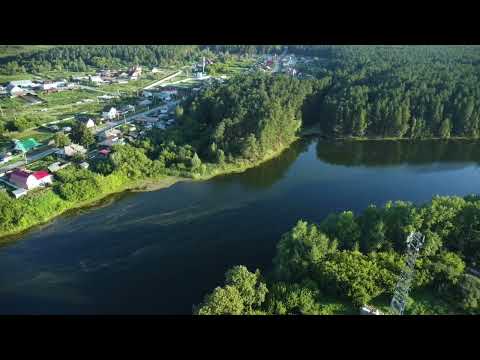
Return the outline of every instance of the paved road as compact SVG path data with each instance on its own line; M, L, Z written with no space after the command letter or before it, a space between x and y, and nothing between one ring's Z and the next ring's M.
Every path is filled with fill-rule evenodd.
M38 153L36 153L29 155L27 153L27 163L29 164L32 162L39 160L52 154L58 150L60 149L53 147L55 148L50 148ZM25 163L24 159L20 161L16 162L0 168L0 172L5 172L16 168L21 166L25 164Z
M104 126L100 128L95 129L95 134L97 134L105 131L119 126L126 123L130 123L132 122L137 118L151 113L159 110L166 105L161 105L148 110L128 117L114 122L110 122L108 123ZM170 111L175 108L175 106L179 103L178 99L177 101L174 101L167 104L168 111Z
M180 70L164 78L149 85L144 88L144 90L148 90L155 87L160 84L173 78L181 74L182 72L182 70Z

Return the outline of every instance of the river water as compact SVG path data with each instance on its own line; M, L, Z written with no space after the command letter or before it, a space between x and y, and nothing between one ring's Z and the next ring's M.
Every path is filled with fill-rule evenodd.
M119 195L107 205L58 218L48 225L33 230L0 248L0 314L191 314L192 304L198 304L206 293L222 283L225 271L233 265L244 264L251 270L258 268L265 272L270 269L278 238L300 219L319 222L330 212L350 209L358 213L371 203L382 205L387 201L400 199L422 204L435 195L467 195L480 190L480 148L476 142L444 141L401 142L391 141L336 142L308 139L297 143L277 158L259 167L240 174L218 177L206 182L178 183L170 188L148 193L130 193Z

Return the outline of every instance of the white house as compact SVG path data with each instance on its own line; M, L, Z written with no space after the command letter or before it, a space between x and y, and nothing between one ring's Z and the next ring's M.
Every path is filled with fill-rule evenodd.
M94 123L93 119L89 118L82 118L84 119L80 119L79 121L85 124L87 128L91 128L95 127L95 121Z
M63 81L57 81L53 82L46 82L41 85L41 89L44 90L57 89L61 87L63 87L67 84Z
M9 180L12 183L21 188L29 190L37 187L42 185L51 184L53 180L53 176L46 171L43 170L39 171L31 172L24 170L18 169L11 173Z
M151 70L152 73L156 73L160 72L160 69L159 69L155 67Z
M14 97L24 95L26 94L25 90L19 87L20 86L13 85L9 85L7 88L11 97Z
M70 165L72 163L65 163L63 164L59 162L56 162L48 166L48 170L52 173L53 173L62 169Z
M89 76L89 80L95 83L102 83L104 82L102 78L100 76L96 75L94 76Z
M53 82L49 83L45 83L41 85L41 89L45 91L48 90L53 89L57 89L57 84L56 82Z
M116 118L117 116L117 110L113 107L111 107L109 111L105 112L102 113L102 117L105 119L107 119L111 120Z
M142 95L144 96L142 97L151 97L153 96L152 92L147 91L143 91Z
M111 129L105 130L104 137L104 138L115 137L117 138L122 135L122 131L118 129L113 128Z
M141 76L142 72L142 67L140 66L133 66L129 71L130 79L132 80L136 80Z
M17 86L23 88L28 88L33 86L33 82L30 80L19 80L15 81L10 81L9 85L13 86Z
M82 155L86 154L87 150L82 146L77 144L71 144L67 146L57 152L58 155L65 157L71 157L77 155L77 154Z

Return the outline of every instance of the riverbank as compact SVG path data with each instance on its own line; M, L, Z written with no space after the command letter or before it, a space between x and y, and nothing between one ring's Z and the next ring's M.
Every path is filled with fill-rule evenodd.
M41 196L45 198L55 197L55 208L50 208L47 215L28 221L21 223L16 227L7 231L0 231L0 245L17 239L29 231L46 225L59 216L83 209L92 208L103 206L106 199L114 195L129 191L132 192L144 192L155 191L170 187L178 182L185 181L205 181L218 176L236 173L240 173L260 165L278 156L291 146L291 144L301 138L296 137L291 143L276 150L268 153L263 157L255 161L239 160L233 163L226 163L222 165L212 164L207 164L207 170L206 175L194 174L192 178L173 176L164 176L156 178L149 178L131 181L118 187L114 187L90 199L76 203L65 201L55 194L51 188L39 190L34 196ZM37 200L39 201L32 200L32 206L48 201Z
M90 199L76 203L69 202L61 199L58 196L59 201L56 208L49 213L48 215L38 219L34 222L27 222L20 225L15 228L8 231L4 231L0 232L0 244L2 244L15 240L24 234L34 229L45 225L49 223L59 216L83 209L93 208L103 206L106 199L112 196L129 191L133 192L152 191L158 190L169 187L180 181L184 181L189 179L170 176L154 179L147 179L137 180L123 185L117 188L110 189L112 191L103 192ZM47 199L50 195L54 194L52 189L43 189L41 195ZM34 195L39 196L40 192Z
M317 136L334 141L413 141L442 140L449 140L468 141L472 141L479 140L473 138L456 136L447 138L438 137L418 138L389 137L360 137L356 136L338 137L334 138L326 135L322 132L318 125L304 129L300 132L300 136Z

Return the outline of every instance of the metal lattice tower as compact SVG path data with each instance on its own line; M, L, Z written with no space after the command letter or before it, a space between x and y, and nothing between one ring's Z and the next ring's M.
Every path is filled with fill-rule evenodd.
M415 264L416 260L423 245L425 236L418 232L412 232L408 237L406 242L407 244L406 266L402 272L396 285L390 307L393 313L393 314L402 315L404 311L406 302L413 277Z

